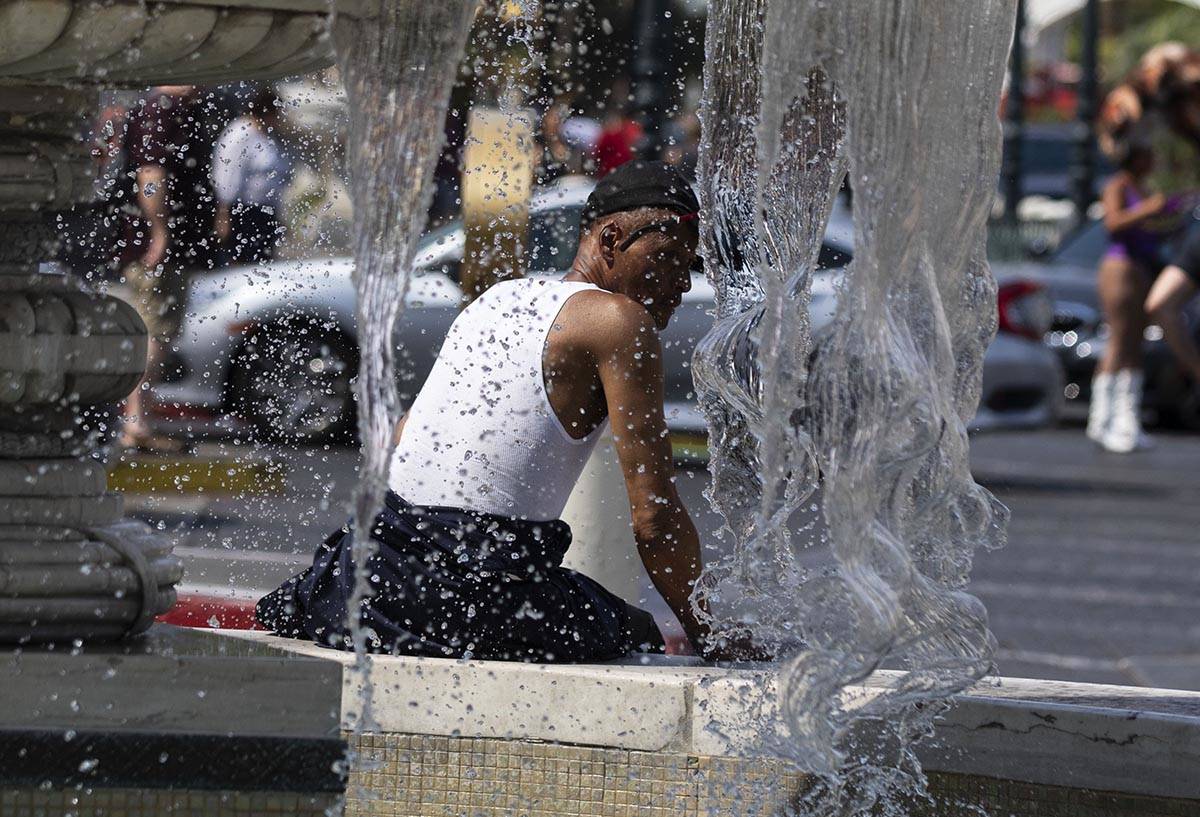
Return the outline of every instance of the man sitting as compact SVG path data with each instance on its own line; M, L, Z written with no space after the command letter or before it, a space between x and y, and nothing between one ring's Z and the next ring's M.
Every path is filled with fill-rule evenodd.
M688 288L698 240L696 196L682 174L662 162L633 162L614 171L595 188L584 211L579 248L570 273L560 280L524 279L498 283L465 309L453 324L430 375L399 427L386 504L371 530L379 549L369 564L370 590L358 613L372 650L396 654L534 661L579 661L615 658L636 651L663 651L663 639L651 615L630 605L588 577L560 566L572 535L559 516L605 424L610 424L627 487L638 552L653 582L679 620L698 654L719 657L689 599L702 568L697 532L676 491L670 443L664 418L662 352L659 337ZM258 619L274 632L343 648L351 647L346 611L355 573L351 557L352 530L343 528L319 547L312 566L258 603Z

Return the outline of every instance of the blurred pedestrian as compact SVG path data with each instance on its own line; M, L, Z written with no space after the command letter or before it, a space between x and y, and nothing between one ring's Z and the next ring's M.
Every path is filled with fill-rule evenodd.
M1110 337L1093 379L1087 436L1110 452L1127 453L1150 445L1139 418L1143 380L1142 341L1148 318L1144 306L1149 287L1165 266L1163 234L1154 228L1153 222L1178 207L1161 192L1151 192L1144 183L1154 168L1154 154L1146 145L1132 142L1116 152L1119 168L1103 189L1104 221L1110 240L1098 272L1098 292Z
M560 131L561 139L572 155L569 172L576 174L591 172L595 165L595 156L602 129L598 121L586 115L572 115L563 122Z
M1099 144L1106 153L1112 154L1121 150L1123 145L1138 139L1145 139L1150 132L1169 130L1191 143L1194 148L1200 148L1200 53L1180 42L1163 42L1148 50L1124 80L1107 95L1100 109L1097 124Z
M570 172L568 168L571 157L571 152L562 137L562 126L570 115L571 111L569 99L562 95L547 108L541 119L541 126L538 137L542 151L541 160L536 175L536 184L545 185Z
M217 203L214 230L226 263L262 263L272 260L282 235L282 198L295 173L295 161L282 142L282 103L273 88L265 87L255 95L246 114L232 121L217 141L212 158L212 177Z
M693 112L688 112L679 115L668 124L665 130L663 160L679 168L690 179L695 179L701 132L699 117Z
M149 335L147 380L150 384L161 377L165 353L178 331L184 309L189 278L193 270L211 268L215 245L212 237L214 204L209 174L213 135L206 126L210 120L204 109L205 103L194 86L157 86L130 116L125 137L126 158L135 182L135 197L141 220L133 232L133 244L141 255L123 270L131 301L147 325ZM127 397L122 442L128 446L158 446L164 442L152 437L142 414L142 388Z
M572 98L568 95L561 95L548 109L543 117L540 138L543 149L542 163L538 173L538 183L544 185L564 176L581 174L594 153L602 130L599 123L589 117L578 115L573 111Z
M140 257L140 249L124 239L131 213L137 213L130 206L133 197L130 185L125 140L129 111L115 98L111 98L80 138L91 147L95 196L90 201L80 202L57 214L57 228L60 238L56 259L74 274L92 282L109 282L118 277L126 265Z
M1178 361L1192 382L1193 389L1200 385L1200 350L1184 319L1184 309L1200 289L1200 226L1193 226L1178 249L1172 256L1169 264L1154 282L1144 307L1152 320L1162 328L1164 337Z
M597 144L597 178L603 178L617 168L637 158L637 146L642 141L644 134L641 126L634 120L622 113L616 113L607 118Z

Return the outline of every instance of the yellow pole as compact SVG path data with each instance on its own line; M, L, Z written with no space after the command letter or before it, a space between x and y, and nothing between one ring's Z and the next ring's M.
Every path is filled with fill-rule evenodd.
M469 302L496 282L523 275L525 245L528 239L528 208L532 189L536 142L534 138L534 113L526 109L505 110L489 107L475 107L470 111L463 162L462 204L465 229L465 248L461 279L464 296Z

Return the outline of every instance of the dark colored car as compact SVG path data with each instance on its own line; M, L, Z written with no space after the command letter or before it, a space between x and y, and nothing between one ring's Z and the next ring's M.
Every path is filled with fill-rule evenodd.
M1001 263L992 265L997 276L1010 275L1042 284L1052 297L1055 313L1051 330L1045 337L1045 343L1059 356L1066 374L1064 393L1067 416L1081 416L1086 412L1094 369L1107 344L1108 328L1103 318L1096 286L1097 272L1108 242L1108 235L1101 221L1092 221L1065 240L1057 250L1043 260L1011 264ZM1146 328L1144 343L1146 384L1142 407L1154 422L1200 431L1200 395L1184 374L1164 340L1160 327L1152 325ZM1200 302L1194 300L1185 311L1189 327L1195 337L1200 341Z
M1073 182L1071 174L1077 148L1077 123L1026 123L1023 127L1020 148L1020 165L1023 196L1041 196L1052 199L1065 199L1071 197ZM1098 196L1105 180L1114 171L1110 162L1096 149L1093 153L1095 164L1093 176L1093 194Z

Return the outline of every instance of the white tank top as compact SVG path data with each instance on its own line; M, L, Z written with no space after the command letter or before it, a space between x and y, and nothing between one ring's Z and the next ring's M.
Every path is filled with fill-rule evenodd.
M496 284L465 309L453 323L431 371L412 406L391 463L388 487L415 505L454 507L531 520L555 520L561 513L604 425L578 441L568 434L550 404L543 376L543 354L549 333L564 303L577 292L598 288L591 284L543 279L519 279Z

